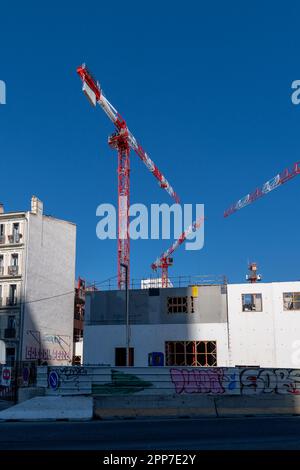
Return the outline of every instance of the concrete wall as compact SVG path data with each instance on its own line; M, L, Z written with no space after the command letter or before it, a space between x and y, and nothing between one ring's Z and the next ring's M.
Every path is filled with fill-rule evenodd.
M217 324L212 324L198 323L200 324L144 325L131 325L131 335L130 346L134 348L134 365L138 367L144 367L148 365L148 354L154 352L161 352L165 353L165 341L183 341L194 340L217 341L217 362L218 366L228 366L227 326L223 323ZM120 347L125 347L126 343L125 329L125 325L86 325L84 335L84 364L104 364L115 365L115 348Z
M158 289L154 292L148 289L130 290L130 327L131 337L130 344L134 349L134 365L139 367L148 366L148 354L154 352L165 352L165 341L217 341L217 366L228 366L227 322L227 310L226 287L218 285L219 286L200 286L195 289L191 287L186 288ZM125 316L125 291L120 291L88 292L86 303L85 329L84 340L84 364L106 364L115 365L115 348L126 346ZM193 297L194 313L168 313L168 297Z
M72 358L74 302L75 257L76 235L76 225L40 214L29 213L29 231L27 249L26 271L24 286L24 298L25 302L23 335L22 342L22 356L24 360L33 360L39 358L53 364L69 364ZM37 302L40 299L49 299Z
M300 282L283 282L281 283L272 283L228 285L228 311L229 323L230 355L231 365L258 365L262 367L300 367L300 311L283 311L283 293L292 292L300 292ZM242 312L242 294L249 293L262 293L262 312Z
M159 296L150 296L151 290L130 290L131 346L135 348L135 366L146 366L149 352L165 352L165 341L186 341L190 340L201 341L217 341L217 366L251 366L289 368L300 367L300 310L283 310L283 293L300 292L300 281L296 282L243 284L227 285L228 296L224 286L202 286L198 288L198 296L194 298L194 313L174 314L167 313L167 297L193 296L193 288L158 289ZM115 364L115 347L125 347L125 296L123 291L111 291L109 292L97 292L87 295L84 364ZM262 294L262 311L242 311L242 294Z
M205 323L225 323L227 320L226 287L219 285L213 285L211 286L199 286L197 295L192 287L176 288L156 289L158 295L151 289L130 290L129 304L130 314L130 320L132 324L170 324ZM117 324L124 323L125 313L125 291L97 291L97 292L87 292L86 315L86 322L89 324ZM194 298L194 313L182 313L170 314L167 309L168 301L168 297L183 297L185 296Z

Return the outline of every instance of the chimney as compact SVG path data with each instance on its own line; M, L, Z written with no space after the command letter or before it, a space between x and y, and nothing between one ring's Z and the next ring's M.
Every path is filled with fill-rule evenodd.
M4 212L4 206L1 202L0 204L0 214L3 214Z
M39 200L36 196L32 196L31 201L31 212L36 215L43 215L43 205L42 201Z

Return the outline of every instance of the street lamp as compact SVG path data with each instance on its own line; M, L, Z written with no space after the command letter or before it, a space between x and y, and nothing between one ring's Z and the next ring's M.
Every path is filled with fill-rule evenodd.
M125 291L125 301L126 307L125 305L126 311L126 366L128 367L130 364L130 338L129 317L129 300L128 279L128 265L126 264L121 263L121 265L125 270L126 274L125 275L126 290Z

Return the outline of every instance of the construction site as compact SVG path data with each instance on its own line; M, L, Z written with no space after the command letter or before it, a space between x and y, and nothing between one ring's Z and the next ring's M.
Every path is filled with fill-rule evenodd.
M258 284L263 278L257 271L257 262L249 263L249 273L246 277L248 284L228 284L225 276L203 276L183 277L172 280L169 276L169 269L173 264L175 251L197 230L204 225L204 217L195 220L151 265L155 277L136 281L130 277L130 235L129 231L130 183L130 150L134 151L158 181L159 186L166 191L176 203L180 203L179 196L130 131L126 122L104 95L99 83L84 64L76 69L83 83L83 91L93 107L99 105L112 122L115 128L107 142L118 154L118 220L117 277L99 285L99 290L88 294L85 324L84 364L108 363L117 366L202 366L206 367L217 366L254 365L264 367L293 367L293 341L289 341L290 351L287 346L287 338L296 340L300 325L294 316L289 317L283 312L300 309L300 282ZM300 174L300 162L296 162L226 209L223 215L225 219L294 178ZM270 327L277 322L277 315L280 326L282 318L284 328ZM253 325L251 340L247 333L248 325ZM283 344L284 351L277 350Z

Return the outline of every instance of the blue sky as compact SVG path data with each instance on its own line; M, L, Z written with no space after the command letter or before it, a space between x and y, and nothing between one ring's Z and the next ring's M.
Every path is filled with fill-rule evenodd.
M211 2L194 1L108 2L34 2L29 0L13 6L2 2L0 13L0 79L7 83L7 104L0 107L1 199L8 210L27 210L32 193L44 200L46 213L77 223L77 274L90 280L100 280L116 275L116 241L99 241L96 237L96 207L103 202L117 203L116 154L107 146L107 138L114 128L101 109L92 109L81 92L81 85L75 69L84 61L99 80L107 97L126 119L131 130L170 182L183 202L206 204L205 249L196 252L179 249L174 256L175 263L169 274L226 274L231 282L243 282L248 260L257 260L265 281L300 279L299 214L300 179L296 178L259 201L227 219L223 219L223 211L232 203L300 158L300 106L293 105L290 98L292 81L300 78L299 39L300 3L219 1ZM172 202L133 152L131 158L131 202ZM131 243L131 271L134 278L149 276L151 263L169 244L168 240L141 241Z

